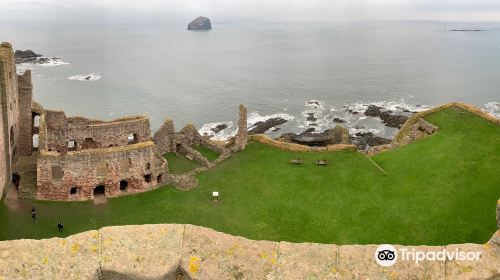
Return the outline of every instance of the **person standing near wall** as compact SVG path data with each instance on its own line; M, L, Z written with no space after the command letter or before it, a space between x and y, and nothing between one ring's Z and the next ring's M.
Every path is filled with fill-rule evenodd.
M33 221L36 221L36 211L34 206L32 206L32 210L31 215Z

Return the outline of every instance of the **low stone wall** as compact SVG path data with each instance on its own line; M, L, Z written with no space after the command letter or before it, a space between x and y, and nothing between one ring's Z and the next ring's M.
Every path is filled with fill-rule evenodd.
M472 105L464 103L456 102L452 102L438 106L428 110L413 114L405 123L395 137L393 143L401 141L404 136L408 134L410 130L412 125L417 122L419 118L424 118L427 116L440 111L447 108L454 107L469 111L485 119L498 125L500 125L500 119L493 116L487 113Z
M206 167L211 167L215 164L212 163L198 151L195 149L183 144L180 144L179 153L180 153L186 156L187 155L192 156L193 158L193 160L197 161Z
M290 151L305 152L323 152L330 151L349 150L356 151L356 146L349 144L339 144L331 145L324 147L313 147L292 143L288 143L274 140L264 134L256 134L254 135L250 135L248 139L252 140L281 149Z
M479 261L421 261L417 266L413 260L402 260L400 257L392 267L382 267L376 263L374 256L377 245L346 245L257 241L218 232L207 228L186 224L157 224L107 227L74 235L63 239L57 238L42 240L17 240L0 242L0 279L145 279L337 279L498 279L500 275L500 230L485 244L464 244L440 246L401 246L395 245L396 249L406 249L410 252L414 249L425 252L446 250L450 251L481 252Z

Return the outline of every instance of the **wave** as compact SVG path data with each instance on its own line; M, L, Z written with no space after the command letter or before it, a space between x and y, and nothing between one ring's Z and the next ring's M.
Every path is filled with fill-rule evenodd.
M65 65L71 64L69 63L64 61L60 58L56 57L48 58L50 57L42 57L35 61L35 64L46 67L51 67Z
M235 136L237 132L237 128L234 127L234 123L231 121L226 121L224 122L217 122L205 124L201 127L198 131L201 135L210 137L210 139L222 141L228 140L230 138Z
M491 115L495 117L500 118L500 103L496 102L491 102L484 104L484 106L486 108L482 109Z
M101 78L103 74L101 73L88 73L90 74L85 74L72 76L68 77L69 80L86 81L96 81L100 79Z
M280 118L284 119L288 121L292 120L296 117L294 117L288 114L282 113L277 113L269 115L265 115L263 116L256 112L251 112L248 117L247 121L247 125L248 129L250 129L255 126L256 123L260 122L264 122L270 119Z

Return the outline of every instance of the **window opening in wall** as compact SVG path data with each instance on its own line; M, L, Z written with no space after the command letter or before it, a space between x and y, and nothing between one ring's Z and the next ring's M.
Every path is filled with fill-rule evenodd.
M13 173L12 176L12 182L16 188L16 190L18 190L20 185L20 181L21 179L19 174L15 173Z
M72 140L69 140L67 143L67 147L68 151L76 151L77 149L77 145L76 141Z
M137 134L133 133L132 133L128 135L128 144L133 144L138 143L138 138Z
M128 182L125 180L121 180L120 183L120 191L122 191L126 192L128 188Z
M146 183L150 183L151 181L151 174L146 174L145 176L144 174L144 179Z

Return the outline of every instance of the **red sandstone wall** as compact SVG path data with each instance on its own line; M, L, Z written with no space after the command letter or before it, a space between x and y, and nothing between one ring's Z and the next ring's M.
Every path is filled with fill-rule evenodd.
M87 119L82 117L77 117L67 118L64 112L45 110L46 137L47 149L54 151L64 152L68 151L68 140L76 141L77 145L76 150L82 150L88 148L104 148L120 146L124 146L128 144L128 138L129 134L136 134L138 143L151 140L151 135L149 119L141 116L124 118L108 122ZM95 142L95 146L89 146L85 139L90 138Z
M41 151L39 156L37 170L37 199L56 200L66 200L71 199L70 190L73 186L81 189L80 199L93 199L93 191L96 186L103 184L106 189L106 196L116 196L122 194L119 188L120 184L120 180L128 180L128 186L127 193L141 192L151 189L157 185L157 176L161 174L163 178L166 177L158 163L154 153L154 144L150 141L141 143L124 147L95 149L76 152L69 152L63 156L56 152ZM52 175L52 166L60 166L63 172L61 179L54 179ZM107 174L104 176L98 176L98 166L104 163L107 164ZM144 178L144 174L151 174L151 182L147 183ZM124 162L131 162L127 171L122 168ZM147 162L151 166L149 170L147 168Z

